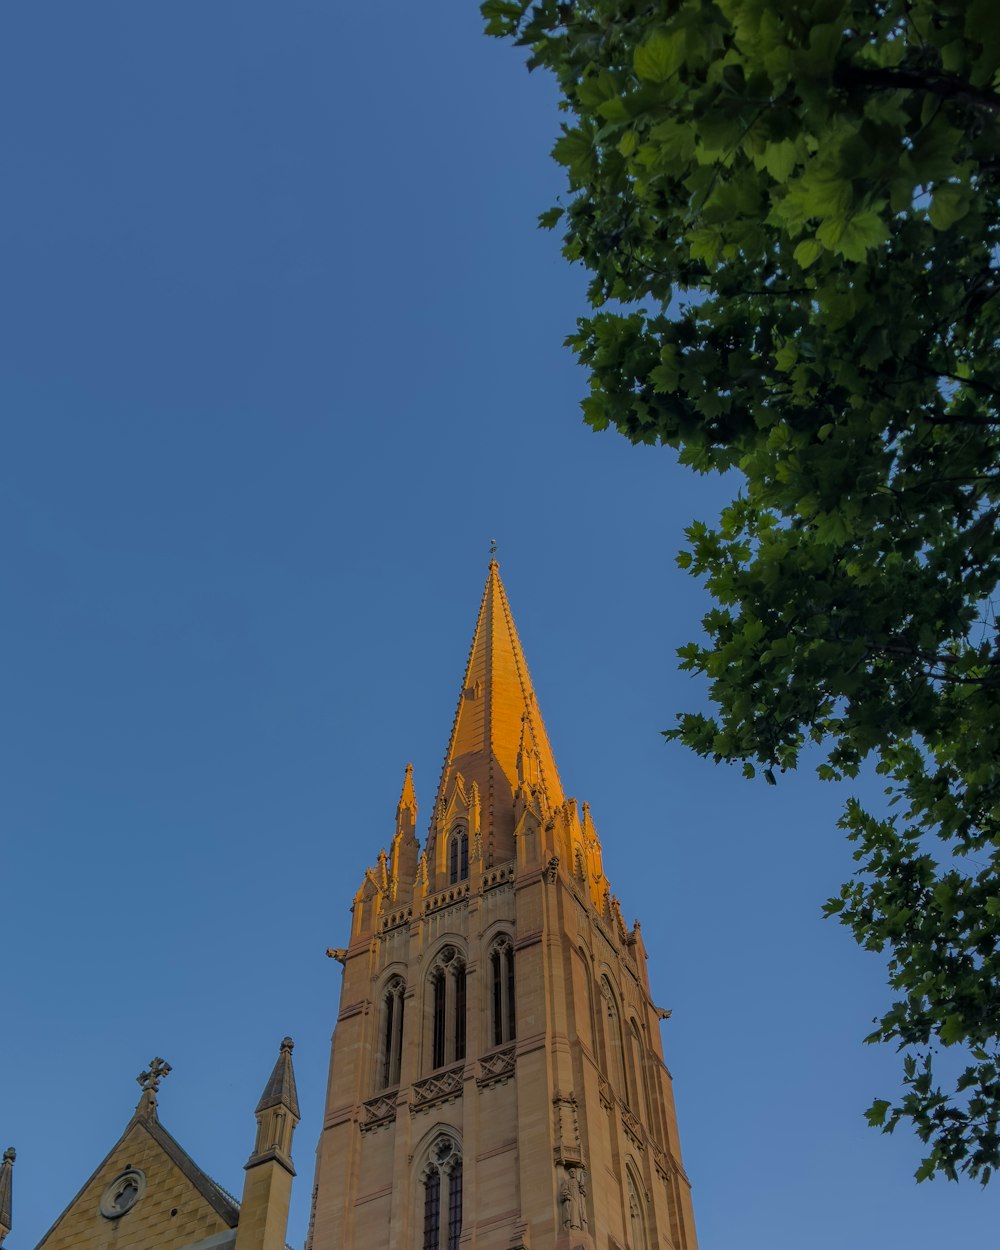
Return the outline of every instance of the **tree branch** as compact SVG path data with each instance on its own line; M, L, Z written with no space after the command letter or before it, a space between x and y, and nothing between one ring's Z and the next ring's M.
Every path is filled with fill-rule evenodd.
M983 108L995 114L1000 113L1000 96L994 92L978 88L953 75L945 73L922 73L911 70L891 68L864 67L853 64L842 64L834 69L833 80L835 85L842 87L859 87L877 90L896 90L907 89L919 91L945 99L955 99Z

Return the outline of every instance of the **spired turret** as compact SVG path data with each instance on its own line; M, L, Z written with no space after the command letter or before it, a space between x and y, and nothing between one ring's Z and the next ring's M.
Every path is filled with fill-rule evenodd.
M658 1010L649 999L645 949L637 923L630 932L603 869L601 844L588 806L565 796L496 560L490 564L424 848L418 846L412 770L407 766L390 853L382 852L355 895L350 944L331 951L344 968L307 1250L455 1250L474 1243L477 1250L697 1249L688 1180L683 1170L669 1074L663 1062Z
M295 1173L291 1157L292 1136L300 1118L296 1088L291 1056L294 1044L290 1037L284 1037L278 1058L256 1108L257 1132L254 1149L245 1167L246 1174L234 1250L284 1250L292 1181Z

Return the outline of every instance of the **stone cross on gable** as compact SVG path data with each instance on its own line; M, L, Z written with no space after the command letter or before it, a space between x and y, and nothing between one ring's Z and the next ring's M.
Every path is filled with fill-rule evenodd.
M143 1092L155 1095L159 1088L160 1082L168 1076L171 1070L171 1065L159 1057L154 1057L149 1066L148 1070L144 1071L136 1078Z

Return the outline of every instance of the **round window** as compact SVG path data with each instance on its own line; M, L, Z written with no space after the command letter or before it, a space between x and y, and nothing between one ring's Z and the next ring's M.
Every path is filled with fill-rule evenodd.
M115 1219L125 1214L134 1207L143 1196L146 1186L146 1179L144 1173L137 1169L128 1169L117 1177L106 1189L101 1199L100 1210L102 1215L110 1219Z

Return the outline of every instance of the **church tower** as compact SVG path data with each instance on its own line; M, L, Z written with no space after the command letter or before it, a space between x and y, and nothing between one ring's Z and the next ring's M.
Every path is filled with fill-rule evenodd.
M689 1183L683 1170L670 1076L663 1059L659 1022L666 1014L651 1001L640 926L629 930L602 868L601 846L588 806L564 794L495 558L489 570L425 844L419 846L413 771L407 766L391 844L367 871L355 897L349 944L329 952L343 964L342 992L334 1035L307 1250L697 1250Z

